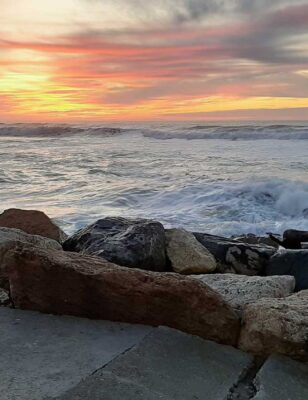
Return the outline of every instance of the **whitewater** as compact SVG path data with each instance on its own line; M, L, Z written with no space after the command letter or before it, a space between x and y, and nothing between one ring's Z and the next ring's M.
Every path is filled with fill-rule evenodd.
M68 234L83 226L105 216L145 217L159 220L167 227L184 227L191 230L229 236L246 233L263 234L267 232L281 233L288 228L308 230L308 123L259 123L231 124L213 123L208 124L198 123L94 124L65 125L43 124L0 124L0 211L12 207L42 210L55 219Z

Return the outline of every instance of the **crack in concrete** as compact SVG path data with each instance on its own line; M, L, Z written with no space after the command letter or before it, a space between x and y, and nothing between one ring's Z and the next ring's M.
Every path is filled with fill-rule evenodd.
M255 383L255 379L258 372L266 361L266 358L262 357L255 357L253 361L249 367L242 373L238 380L233 386L230 390L227 396L224 400L249 400L254 398L258 391L258 389Z
M140 345L146 338L148 336L152 333L154 329L157 329L154 326L153 329L150 330L139 342L134 344L119 354L115 355L116 356L103 365L92 372L91 373L89 376L93 376L94 375L105 368L110 364L116 360L120 357L127 353L134 348Z

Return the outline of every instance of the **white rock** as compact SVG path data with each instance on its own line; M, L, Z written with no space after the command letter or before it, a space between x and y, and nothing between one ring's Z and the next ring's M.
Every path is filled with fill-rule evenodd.
M200 280L222 295L223 298L233 307L238 311L241 311L246 304L252 303L262 298L274 298L285 297L293 293L295 285L295 279L291 276L272 276L268 277L240 275L236 274L209 274L207 275L203 275L193 276L193 278Z
M193 234L182 229L172 229L166 230L167 248L167 254L173 270L178 273L185 274L202 274L214 271L216 268L216 261L213 255L201 244L196 239Z

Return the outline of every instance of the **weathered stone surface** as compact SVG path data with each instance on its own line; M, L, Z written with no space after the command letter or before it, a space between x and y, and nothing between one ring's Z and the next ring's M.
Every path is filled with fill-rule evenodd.
M194 234L198 241L210 251L214 256L217 262L217 271L225 273L228 272L249 275L256 275L261 273L264 269L266 264L270 257L276 252L276 248L254 245L250 245L233 240L203 233L194 233Z
M64 242L63 248L68 251L81 252L84 254L94 255L98 256L122 266L158 271L164 271L166 267L165 248L165 234L163 226L158 222L150 220L140 219L127 219L119 217L108 217L100 220L79 231Z
M5 306L9 304L10 302L9 295L8 291L4 290L5 289L0 288L0 306Z
M158 328L153 331L138 345L119 357L68 392L56 400L75 400L80 399L103 400L193 400L200 399L219 400L226 399L230 390L245 370L252 362L252 357L231 347L219 345L172 329L164 328Z
M165 325L209 339L228 344L235 344L237 340L239 331L239 319L230 306L225 303L221 296L204 284L193 279L172 273L161 273L149 272L117 266L97 257L83 256L79 254L59 251L52 251L26 246L21 246L5 253L5 265L8 272L12 299L16 307L52 313L82 316L93 318L145 324L156 326Z
M265 272L267 276L274 275L291 275L295 277L296 284L295 289L296 291L301 290L308 289L308 249L306 250L279 250L270 260L266 268Z
M7 209L0 215L0 227L3 227L20 229L29 234L35 235L39 235L45 237L61 242L65 240L66 234L56 225L55 225L47 215L40 211L34 210Z
M269 237L261 236L257 236L253 234L246 234L248 235L237 236L233 236L232 239L244 243L256 245L266 246L270 246L278 249L280 245Z
M212 272L216 269L216 261L213 255L199 242L197 240L193 234L182 229L166 229L167 255L171 263L171 267L175 272L183 274L196 274Z
M15 246L19 242L26 243L43 248L50 249L58 250L62 249L61 245L56 241L48 238L36 235L32 235L28 234L23 231L18 229L8 228L0 228L0 287L8 288L8 282L5 271L3 267L3 263L2 261L4 256L7 251Z
M255 380L255 384L257 391L257 393L253 400L303 400L308 399L308 365L306 364L295 361L283 356L279 356L275 355L270 357L265 363L258 373Z
M291 276L273 276L269 277L251 276L232 274L208 274L195 276L195 278L203 282L222 295L223 298L234 308L239 312L247 304L253 303L261 298L276 298L285 297L293 293L295 285L295 279Z
M1 362L0 385L0 400L46 400L49 396L53 399L78 384L82 379L91 374L122 353L141 341L153 328L140 325L134 325L105 321L97 321L81 318L52 316L30 311L25 311L0 307L0 321L1 331L0 346Z
M253 304L247 305L243 310L243 325L240 336L239 346L242 350L251 352L257 354L265 354L278 353L304 360L308 360L308 290L305 290L288 297L279 299L262 299Z

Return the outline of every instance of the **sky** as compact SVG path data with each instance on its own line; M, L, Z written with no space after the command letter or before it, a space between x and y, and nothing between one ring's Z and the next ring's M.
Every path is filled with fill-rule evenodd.
M0 0L0 122L46 122L178 120L308 120L308 0L76 0Z

